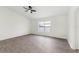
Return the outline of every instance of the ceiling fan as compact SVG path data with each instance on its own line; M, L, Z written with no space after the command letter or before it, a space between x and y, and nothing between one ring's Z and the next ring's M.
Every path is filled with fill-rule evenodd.
M25 13L26 12L30 11L30 13L36 12L36 10L34 10L32 6L27 6L29 7L22 7L25 9Z

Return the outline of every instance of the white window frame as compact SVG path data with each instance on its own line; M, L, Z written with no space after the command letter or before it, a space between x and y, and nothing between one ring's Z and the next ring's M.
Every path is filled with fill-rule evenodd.
M51 28L51 21L39 21L38 26L38 32L50 32Z

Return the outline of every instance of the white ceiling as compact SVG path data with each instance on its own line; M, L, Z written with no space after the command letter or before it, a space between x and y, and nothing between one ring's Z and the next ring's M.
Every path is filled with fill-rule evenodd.
M68 13L69 7L65 6L33 6L33 10L34 8L37 12L32 13L32 14L28 12L25 12L25 8L24 10L22 6L9 6L11 7L7 7L9 8L16 11L17 12L23 15L25 15L31 18L40 18L53 16L64 15L66 15Z

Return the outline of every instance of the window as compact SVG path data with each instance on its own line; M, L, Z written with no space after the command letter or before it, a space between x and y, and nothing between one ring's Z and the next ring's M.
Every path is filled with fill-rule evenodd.
M51 26L51 21L40 21L38 24L38 31L41 32L50 32Z

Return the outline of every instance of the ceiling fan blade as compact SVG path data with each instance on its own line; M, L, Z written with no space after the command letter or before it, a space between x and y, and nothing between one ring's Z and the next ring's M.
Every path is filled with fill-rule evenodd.
M36 12L36 10L31 10L32 12Z
M30 9L30 13L34 13L31 11Z
M26 9L28 8L24 7L22 8Z
M22 7L25 9L25 13L26 12L30 11L30 13L36 12L36 10L34 10L33 11L32 6L28 6L28 8L26 7Z

